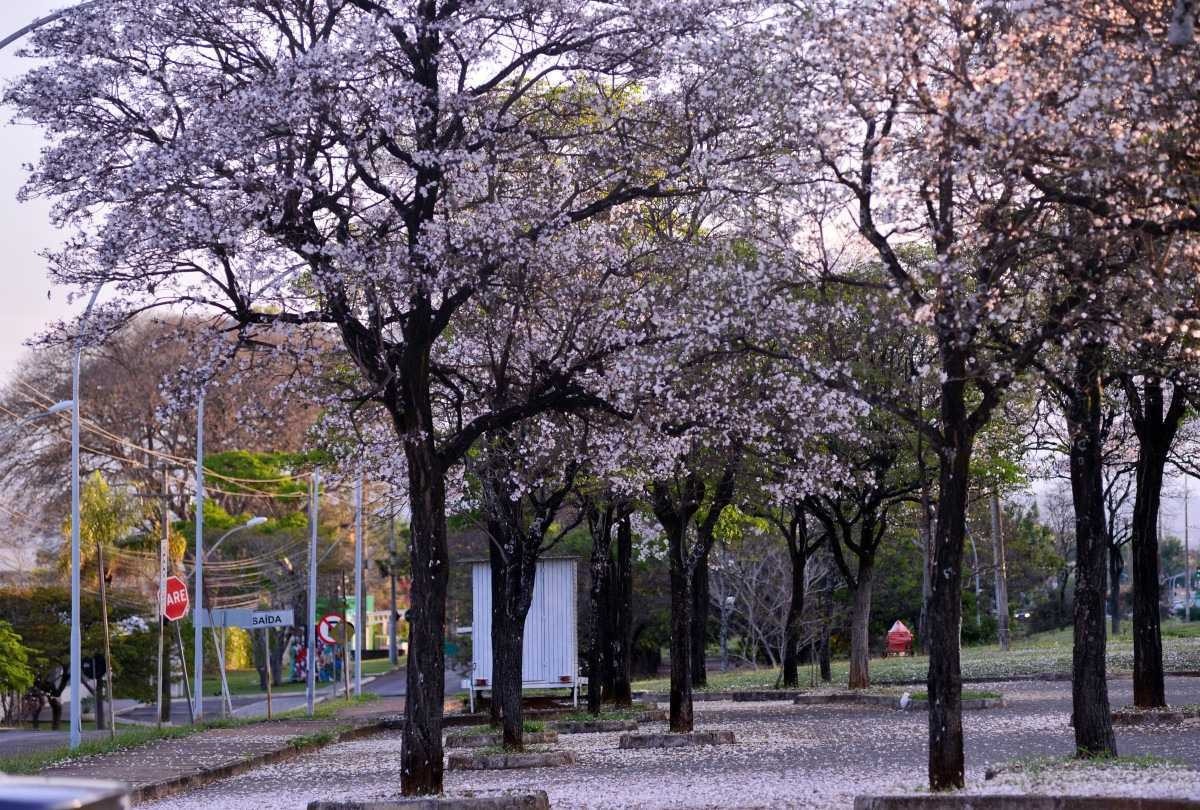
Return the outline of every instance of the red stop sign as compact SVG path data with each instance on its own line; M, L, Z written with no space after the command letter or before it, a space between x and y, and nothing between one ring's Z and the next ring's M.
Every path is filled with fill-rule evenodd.
M182 618L187 614L189 607L189 597L186 583L177 576L172 575L166 578L163 611L164 617L171 621L176 621Z

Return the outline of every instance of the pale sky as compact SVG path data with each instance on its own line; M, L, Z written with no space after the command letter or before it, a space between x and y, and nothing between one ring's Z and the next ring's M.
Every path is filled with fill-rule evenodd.
M0 242L3 246L3 262L0 266L0 276L3 313L0 317L0 380L7 377L25 351L24 341L39 331L43 325L66 312L66 289L51 289L39 251L56 246L61 239L48 222L48 206L42 201L19 204L15 198L25 176L23 165L35 160L42 141L40 132L31 126L11 124L13 109L6 107L0 109ZM0 0L0 39L34 19L63 6L65 0ZM0 82L6 85L32 63L15 55L19 42L0 52Z

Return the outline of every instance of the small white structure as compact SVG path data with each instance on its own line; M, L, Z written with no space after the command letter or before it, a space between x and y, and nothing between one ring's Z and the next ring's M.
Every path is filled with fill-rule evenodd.
M577 566L575 558L548 558L537 561L533 596L524 629L522 689L566 688L570 690L574 704L578 705L579 688L586 680L579 677L578 666L576 584ZM472 677L463 681L463 687L469 691L472 713L477 693L490 692L492 684L491 596L491 574L488 562L474 562L472 566L473 624L472 629Z

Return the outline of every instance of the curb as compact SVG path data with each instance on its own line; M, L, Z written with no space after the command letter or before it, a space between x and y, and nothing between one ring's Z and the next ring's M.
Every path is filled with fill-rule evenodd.
M854 802L854 810L1112 810L1117 807L1123 810L1200 810L1200 800L1181 798L1143 798L1132 796L1064 796L1017 794L959 794L936 795L858 796Z
M386 729L382 721L374 721L336 733L333 739L324 743L310 743L295 746L285 743L281 748L253 755L222 765L155 783L145 785L130 791L130 800L133 805L154 800L162 799L183 791L196 789L264 765L275 764L336 743L352 740L378 733Z

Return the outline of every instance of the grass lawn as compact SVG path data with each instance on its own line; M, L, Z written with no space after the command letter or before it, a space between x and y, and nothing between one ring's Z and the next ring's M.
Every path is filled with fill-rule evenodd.
M262 694L258 672L252 668L247 670L228 670L226 675L231 695ZM392 670L387 658L364 660L363 665L363 677L383 674ZM294 683L289 682L273 687L273 693L277 694L293 692L303 692L307 685L302 681ZM219 678L215 674L206 676L205 685L206 694L216 693L219 689ZM405 659L401 657L399 666L405 666ZM329 684L319 684L319 686L326 686Z
M1011 651L1004 653L994 646L963 648L961 660L962 675L966 678L1007 678L1055 673L1066 675L1070 673L1072 654L1072 631L1068 628L1013 640ZM1187 624L1174 620L1163 623L1163 653L1166 672L1200 670L1200 622ZM928 658L924 656L873 658L869 666L872 683L878 685L918 682L923 681L927 674ZM778 670L765 668L743 669L725 673L709 670L707 686L702 691L712 691L774 688L778 678ZM1133 659L1131 622L1125 621L1120 635L1109 638L1107 654L1109 674L1132 673ZM633 687L646 691L663 692L669 690L669 678L639 680ZM848 678L848 660L843 659L832 662L833 684L844 684ZM809 683L810 667L802 667L800 674L801 686Z

